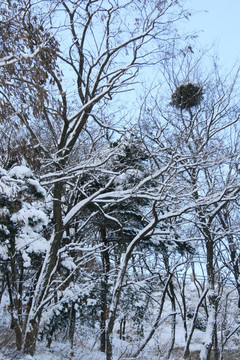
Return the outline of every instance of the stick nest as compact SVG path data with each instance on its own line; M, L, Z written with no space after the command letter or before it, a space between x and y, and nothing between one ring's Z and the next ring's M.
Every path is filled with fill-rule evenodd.
M177 107L177 108L186 109L190 109L191 107L199 105L201 101L203 95L202 92L202 86L198 84L194 84L189 82L190 83L183 83L179 85L178 85L176 89L172 95L172 100L170 104Z

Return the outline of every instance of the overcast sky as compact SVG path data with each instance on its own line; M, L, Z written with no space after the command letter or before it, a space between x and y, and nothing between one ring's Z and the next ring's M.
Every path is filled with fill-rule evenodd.
M198 12L191 16L188 27L192 30L197 30L201 31L199 34L199 41L201 47L214 45L214 52L219 55L220 64L230 67L235 64L240 63L240 0L186 0L186 7Z

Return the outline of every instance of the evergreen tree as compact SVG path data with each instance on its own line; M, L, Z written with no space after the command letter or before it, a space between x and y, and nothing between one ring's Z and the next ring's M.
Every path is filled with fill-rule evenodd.
M23 339L26 318L25 314L31 303L34 290L45 254L49 246L49 226L51 222L49 215L51 209L47 210L46 193L33 174L31 170L25 166L16 166L8 171L0 168L0 187L2 191L0 195L0 217L1 221L0 230L0 248L1 272L3 272L6 283L9 296L10 308L10 313L12 321L12 327L15 329L17 346L20 351Z

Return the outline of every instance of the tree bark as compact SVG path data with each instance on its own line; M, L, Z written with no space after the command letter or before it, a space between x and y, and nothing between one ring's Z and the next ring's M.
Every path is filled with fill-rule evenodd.
M185 347L184 352L183 358L186 359L190 359L190 345L193 334L195 328L195 324L197 317L199 309L208 291L206 288L202 295L197 305L192 322L192 324L189 335L188 336Z
M112 344L113 330L115 322L116 314L120 298L122 287L123 282L126 272L129 260L130 260L132 253L141 240L143 238L149 234L151 230L155 227L158 221L158 217L156 213L156 202L154 202L152 206L153 218L151 222L139 233L136 236L128 246L126 251L121 261L120 268L113 292L111 306L110 304L109 316L106 333L106 360L112 360L113 352Z
M106 229L107 228L103 227L100 229L101 239L104 245L104 249L102 253L103 278L101 282L101 306L100 327L101 331L100 342L100 350L101 352L105 352L106 348L106 321L108 317L108 306L107 302L108 284L108 279L110 268L110 262L109 251L106 236Z
M34 297L31 298L31 302L27 320L26 321L25 333L23 338L23 342L24 353L28 354L33 355L35 351L39 328L39 320L41 316L43 308L43 300L47 297L54 270L56 268L58 256L58 252L62 238L63 232L62 211L61 204L61 200L62 196L63 186L61 182L57 182L55 185L53 194L54 196L53 206L54 228L54 236L50 245L50 249L48 253L45 258L35 289L34 293Z
M37 335L38 337L39 327L39 322L35 320L33 320L32 322L31 320L31 325L30 330L26 333L25 337L24 346L24 353L26 354L30 354L32 357L34 354L36 349Z
M200 355L200 360L210 360L211 352L213 344L216 325L216 321L218 302L219 301L214 291L215 290L211 290L208 297L209 299L209 315L206 332L205 333L205 337L204 344L201 350Z
M70 321L69 332L69 336L71 347L71 349L73 349L74 343L74 339L75 329L76 315L75 304L73 301L71 309Z
M175 343L176 325L176 304L174 286L172 280L170 280L169 287L169 292L168 292L170 299L172 307L173 315L171 321L171 338L170 342L165 359L167 360L170 359L171 353L173 349Z

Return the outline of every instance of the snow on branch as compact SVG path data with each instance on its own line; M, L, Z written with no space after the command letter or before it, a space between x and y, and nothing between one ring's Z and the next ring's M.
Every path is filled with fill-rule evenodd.
M103 192L106 191L107 188L111 186L115 178L116 177L112 177L105 187L100 189L90 196L83 200L82 200L78 203L68 212L63 221L63 225L65 226L70 223L79 212L87 205L92 201L99 195Z

